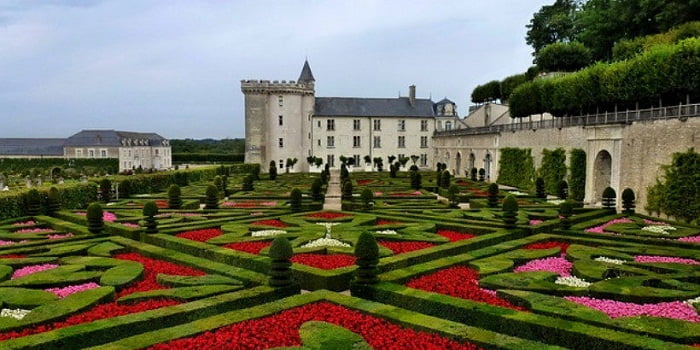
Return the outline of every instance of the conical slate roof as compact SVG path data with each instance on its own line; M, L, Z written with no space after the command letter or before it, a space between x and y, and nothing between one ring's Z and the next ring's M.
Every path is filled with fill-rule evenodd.
M302 83L315 82L308 60L305 60L305 62L300 75L298 79L298 82Z

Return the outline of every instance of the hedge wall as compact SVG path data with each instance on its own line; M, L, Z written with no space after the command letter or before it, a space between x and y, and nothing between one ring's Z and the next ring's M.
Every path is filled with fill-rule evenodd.
M509 99L511 116L515 118L548 112L557 117L579 115L607 110L632 108L658 105L661 99L665 105L676 105L689 99L694 102L700 99L700 38L690 38L673 45L661 45L631 59L612 63L598 63L578 72L551 79L537 79L521 85L513 91Z
M585 194L586 170L586 154L584 150L580 149L572 149L570 152L570 167L569 190L569 196L576 201L583 201Z
M119 166L118 159L76 159L54 158L7 158L5 159L0 159L0 172L17 173L21 173L28 172L33 169L41 169L43 173L47 174L50 169L54 167L58 167L62 170L70 168L75 169L93 168L98 169L102 169L111 173L117 173Z
M81 184L77 184L57 185L55 186L59 191L63 209L73 209L86 208L88 204L97 200L97 186L91 183ZM27 190L20 192L0 192L0 219L5 219L22 216L26 215L27 210L26 199ZM41 188L35 188L40 192L42 212L46 212L49 186Z
M534 185L534 177L535 171L533 158L531 154L531 149L509 148L504 148L500 150L499 165L499 172L497 182L501 184L518 187L522 189L531 189Z
M567 170L565 162L566 158L566 154L565 150L561 148L558 148L554 150L543 149L542 153L543 155L541 166L539 169L539 176L543 178L545 182L545 189L547 193L555 195L558 191L557 190L558 183L566 177Z

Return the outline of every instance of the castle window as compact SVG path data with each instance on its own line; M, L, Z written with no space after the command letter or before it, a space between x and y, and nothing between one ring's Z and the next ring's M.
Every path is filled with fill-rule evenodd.
M284 162L281 158L279 161L279 168L282 169L284 168Z
M353 154L354 164L355 165L359 165L360 163L360 156L359 154L355 154L354 156Z
M376 131L381 131L381 120L374 120L373 123L373 130Z
M446 121L445 124L445 130L451 130L452 128L452 123L450 121Z
M405 148L405 136L398 136L398 148Z
M320 128L321 128L321 122L319 119L317 122L317 127Z
M359 136L353 136L353 147L357 148L360 147L361 147L361 137Z
M358 131L361 129L361 123L359 119L355 119L354 121L353 119L353 130Z
M374 148L381 148L381 137L379 136L374 136L373 140L373 144Z
M327 131L334 131L335 129L335 124L333 119L328 119L327 122Z
M334 136L327 136L327 148L331 148L335 147Z
M81 149L77 149L75 150L76 158L82 158L83 156L83 150Z
M318 146L320 147L321 145L321 141L319 138L317 141Z
M100 152L100 156L103 158L107 158L107 150L103 149L101 149ZM157 154L157 149L156 151L156 156Z
M327 163L329 166L330 167L334 167L334 155L330 154L328 155L327 156Z
M428 121L426 120L422 120L421 123L421 131L428 131Z
M278 117L278 124L279 126L283 126L283 117L284 116L280 115Z
M278 96L278 101L279 107L282 107L283 105L283 96Z
M406 127L405 126L405 120L398 120L398 131L405 131Z
M279 138L279 140L278 138L279 148L283 148L284 147L284 143L283 138Z
M426 136L421 136L421 143L420 147L423 148L428 148L428 137Z
M427 154L421 154L420 157L420 165L423 166L427 166Z
M90 158L94 158L95 156L95 151L93 149L89 149L88 152L88 157Z

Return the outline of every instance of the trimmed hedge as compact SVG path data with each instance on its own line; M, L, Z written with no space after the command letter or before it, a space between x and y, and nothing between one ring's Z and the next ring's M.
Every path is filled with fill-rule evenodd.
M499 165L499 172L497 182L501 184L517 187L527 190L532 189L535 175L534 161L530 149L512 148L503 148L500 150Z

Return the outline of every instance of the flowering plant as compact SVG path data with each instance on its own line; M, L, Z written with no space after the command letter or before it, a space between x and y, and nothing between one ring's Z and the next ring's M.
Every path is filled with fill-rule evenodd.
M382 241L378 241L379 244L391 250L395 254L400 254L422 249L428 248L434 246L434 244L428 242L414 241L388 241L384 240Z
M375 231L375 233L379 234L392 235L396 235L398 234L397 231L388 229L387 230Z
M240 251L246 252L252 254L259 254L261 250L270 246L272 242L268 241L254 241L250 242L238 242L225 245L223 247Z
M20 268L15 270L11 278L14 279L22 277L31 274L52 269L56 268L60 265L54 264L41 264L37 265L31 265Z
M575 276L559 276L555 281L556 284L564 285L574 287L580 287L585 288L590 287L591 283L584 280Z
M56 288L50 288L45 291L50 292L56 295L60 298L64 298L69 295L87 290L97 288L101 286L99 284L92 282L82 284Z
M309 248L330 247L351 247L351 245L349 244L333 238L327 238L323 237L325 238L320 238L309 242L301 246L301 248Z
M35 221L31 220L23 222L16 222L11 225L15 226L22 226L35 225L36 223Z
M691 265L699 265L700 263L696 260L688 258L684 258L664 256L649 256L639 255L634 257L634 261L640 263L671 263Z
M604 224L586 229L585 232L591 233L610 234L610 232L606 232L605 229L609 226L616 224L627 223L633 223L633 221L627 218L617 218L619 219L615 219L611 220Z
M0 317L10 317L19 320L23 319L25 316L31 312L31 310L19 309L20 308L16 309L3 308L0 312Z
M351 216L350 214L341 213L333 212L319 212L317 213L313 213L305 216L308 218L315 218L330 219L334 219L346 217Z
M533 220L529 220L528 224L531 226L540 224L544 222L543 220L535 219L531 219Z
M278 219L272 219L268 220L260 220L252 222L251 225L258 226L269 226L283 228L288 227L288 225Z
M549 257L545 258L532 260L523 265L519 266L513 270L515 272L542 271L547 271L556 273L564 277L571 276L571 270L574 265L563 257Z
M219 236L223 233L220 229L201 229L199 230L189 231L177 234L176 237L183 238L195 241L201 242L205 242L212 238Z
M678 239L678 241L692 243L700 243L700 235L696 235L694 236L682 237Z
M292 262L327 270L339 268L353 265L355 262L355 257L350 255L338 254L329 255L312 253L295 254L291 259Z
M252 231L251 234L252 237L259 237L274 236L278 235L285 234L288 232L284 230L258 230L256 231Z
M449 242L454 242L462 240L469 239L476 237L476 235L474 234L444 229L439 229L435 232L439 235L449 239L451 241Z
M69 238L75 236L71 233L68 233L61 235L62 234L48 235L47 238L53 240L51 239L56 239Z
M700 317L695 308L681 301L663 302L655 304L639 304L603 299L599 299L587 297L574 297L570 296L564 298L581 305L587 306L603 312L612 318L638 316L642 316L661 317L677 319L693 322L700 322Z
M676 228L672 226L666 225L652 225L648 226L645 226L640 229L643 231L659 234L667 235L671 234L667 231L671 231L676 230Z
M624 264L626 262L623 260L605 257L600 256L592 260L600 262L613 264L620 265Z

